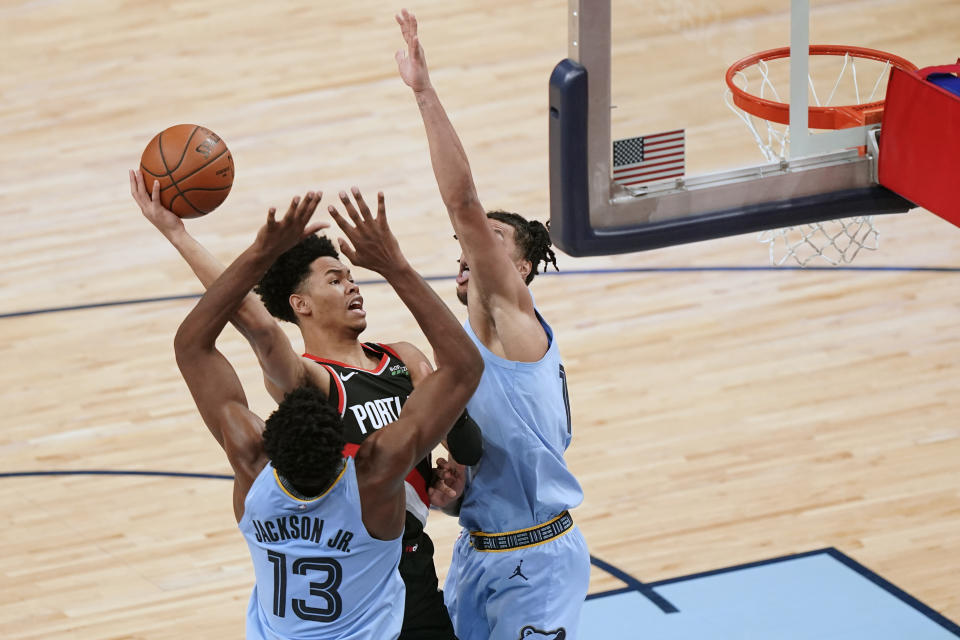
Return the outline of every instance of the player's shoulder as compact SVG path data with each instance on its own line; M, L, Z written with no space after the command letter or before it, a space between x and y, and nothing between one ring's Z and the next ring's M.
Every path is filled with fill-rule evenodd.
M421 353L415 346L408 342L402 341L397 342L383 343L365 343L370 347L399 359L403 360L406 355Z
M383 345L395 358L397 362L391 362L389 367L391 375L408 378L415 384L426 375L433 370L432 364L422 351L409 342L397 342Z
M414 365L423 362L429 363L428 359L421 350L411 343L403 341L390 343L378 343L378 346L386 353L408 365Z
M331 373L328 367L329 363L308 354L303 355L305 360L303 370L305 378L302 382L311 384L325 393L329 395L331 383Z

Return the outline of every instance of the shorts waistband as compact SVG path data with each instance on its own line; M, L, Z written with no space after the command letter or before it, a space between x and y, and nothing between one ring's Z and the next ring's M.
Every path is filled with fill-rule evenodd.
M515 531L499 533L470 532L470 544L476 551L505 551L535 546L564 535L573 527L573 519L567 510L560 514L546 523L529 528Z

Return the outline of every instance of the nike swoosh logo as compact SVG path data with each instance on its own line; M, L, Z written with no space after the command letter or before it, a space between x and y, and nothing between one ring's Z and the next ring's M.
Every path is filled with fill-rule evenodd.
M345 382L347 381L357 373L358 372L352 372L345 375L346 374L339 373L338 375L341 380L341 381Z

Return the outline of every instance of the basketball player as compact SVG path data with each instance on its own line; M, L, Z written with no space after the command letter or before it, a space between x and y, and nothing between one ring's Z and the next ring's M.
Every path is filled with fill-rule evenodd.
M381 193L377 218L365 212L355 217L355 228L337 217L354 248L341 245L352 262L382 274L416 318L437 356L437 371L426 373L394 422L366 438L353 457L343 456L343 428L340 417L309 379L286 395L266 423L250 411L236 373L214 343L253 285L278 256L321 225L307 226L321 196L312 192L293 200L285 216L277 222L273 208L254 242L216 280L181 325L175 339L176 360L206 425L221 444L235 473L233 501L235 515L250 551L257 577L247 614L247 639L288 638L398 638L403 616L403 583L397 571L405 518L405 478L414 465L435 447L456 420L477 383L483 366L478 352L445 305L408 264L387 224Z
M564 370L552 330L538 312L527 286L537 273L540 260L555 262L546 227L510 212L486 213L479 200L465 152L430 82L427 65L418 39L416 18L404 10L396 17L408 49L396 54L400 76L413 91L426 129L433 169L462 251L456 294L467 307L466 330L482 354L486 367L479 386L467 408L481 428L484 442L484 458L469 470L459 518L464 530L457 541L444 595L460 640L518 640L531 628L552 636L575 638L589 579L589 556L585 540L567 512L582 501L582 490L562 459L572 436Z
M359 290L328 238L310 235L281 255L270 267L255 288L263 300L248 294L231 320L252 346L264 371L266 387L278 402L305 377L326 394L341 416L347 441L346 454L352 454L367 436L394 419L414 387L427 360L419 350L409 343L379 344L358 341L367 323ZM438 462L440 470L432 484L429 455L412 470L407 480L407 521L400 571L407 588L402 640L450 640L455 637L439 586L433 558L434 544L424 530L429 505L445 507L460 495L443 481L451 477L442 458ZM221 264L186 230L182 220L161 205L155 182L152 195L146 190L141 172L130 171L131 191L146 218L173 244L206 287L223 271ZM477 425L465 415L449 433L446 441L453 459L471 464L479 459L482 445ZM295 323L303 336L306 354L298 356L275 318ZM345 192L339 195L349 216L359 215ZM361 212L368 209L357 189L352 194Z

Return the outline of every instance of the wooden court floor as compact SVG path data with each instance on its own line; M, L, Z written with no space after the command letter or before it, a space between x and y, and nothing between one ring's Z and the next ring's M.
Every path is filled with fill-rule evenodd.
M371 193L383 188L395 231L415 266L427 275L453 275L458 251L436 190L415 102L395 75L393 53L400 45L390 6L368 0L353 3L93 0L76 2L7 0L0 4L0 359L0 473L95 470L229 474L225 458L202 424L173 363L172 336L191 305L200 288L178 255L142 217L128 194L126 173L155 132L181 121L202 124L222 135L234 153L238 178L224 207L188 228L225 263L248 245L270 207L312 188L331 195L354 184ZM534 281L537 302L556 330L570 380L575 436L567 457L587 496L575 514L594 555L645 582L833 546L955 621L960 619L960 407L954 387L960 376L960 231L921 209L908 215L878 220L882 247L854 263L879 270L767 270L766 249L749 236L608 258L559 258L561 273ZM230 482L215 478L79 475L2 477L0 484L0 638L240 638L253 575L230 509ZM546 78L566 52L565 1L422 1L416 10L435 84L464 140L484 204L548 218ZM655 132L670 119L688 121L692 169L700 150L713 162L759 162L746 134L721 104L721 69L738 56L711 39L723 28L736 28L746 52L766 47L787 9L774 2L615 2L615 134ZM953 61L960 5L944 0L815 1L812 28L821 39L887 47L923 66ZM426 342L386 285L363 285L369 316L368 340ZM255 411L272 410L251 352L231 328L220 343L239 371ZM428 524L444 574L457 524L436 513ZM643 56L660 56L655 91L639 79ZM712 53L682 72L669 65L700 45ZM622 585L595 570L592 592ZM460 316L450 280L434 285ZM25 315L13 313L121 303Z

